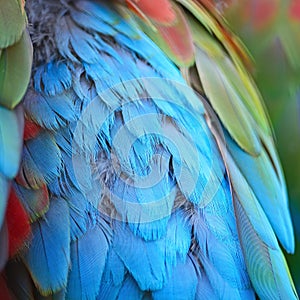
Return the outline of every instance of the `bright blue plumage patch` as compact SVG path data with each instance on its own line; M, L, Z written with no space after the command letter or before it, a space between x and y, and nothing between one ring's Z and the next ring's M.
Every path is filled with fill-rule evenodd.
M52 292L59 298L76 299L192 299L201 294L201 287L211 287L202 295L227 296L232 292L236 298L249 298L253 296L238 240L229 187L220 153L205 120L205 109L199 98L185 83L179 71L149 38L114 10L98 1L80 0L65 4L63 13L59 13L53 28L53 38L57 49L50 61L36 67L33 72L33 80L24 102L26 117L41 126L41 133L25 143L20 175L16 189L32 219L34 235L25 258L26 264L40 293L46 296ZM46 183L51 205L42 212L30 198L37 199ZM213 290L217 282L221 283L219 289ZM226 260L226 267L221 266Z

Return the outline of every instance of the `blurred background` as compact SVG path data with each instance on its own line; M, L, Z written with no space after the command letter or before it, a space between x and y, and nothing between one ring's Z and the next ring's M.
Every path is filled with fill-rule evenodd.
M251 54L254 62L252 73L265 101L273 126L277 147L282 163L286 179L290 201L290 207L295 228L296 244L296 250L295 255L287 257L297 290L300 295L300 116L300 0L226 0L225 16L232 30L239 35Z

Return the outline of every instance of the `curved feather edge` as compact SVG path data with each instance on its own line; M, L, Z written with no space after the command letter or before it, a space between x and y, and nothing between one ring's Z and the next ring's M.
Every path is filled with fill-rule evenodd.
M70 262L70 232L69 209L65 200L57 198L52 198L50 202L50 207L44 218L32 224L32 228L33 238L27 253L24 255L24 261L29 271L36 286L42 295L46 296L56 292L66 286L68 278L68 274Z
M212 9L212 5L206 5L207 1L203 5L202 1L192 0L175 0L182 4L197 20L200 24L206 28L208 32L214 35L223 47L227 50L226 52L233 62L238 73L251 97L243 99L245 104L265 133L270 134L270 129L269 120L265 112L265 109L262 101L253 81L250 76L246 68L251 66L249 54L240 42L230 31L223 18L218 15L217 12ZM193 18L189 18L190 21Z
M254 157L245 152L225 133L227 147L232 156L232 157L251 188L269 220L278 238L285 249L291 254L294 250L295 242L293 228L290 214L288 206L287 195L285 184L283 180L281 171L280 166L278 167L273 163L274 159L272 154L267 152L266 148L263 148L261 153L258 157ZM272 143L269 149L274 147ZM278 164L278 161L277 155L275 158Z
M20 41L12 46L3 50L0 57L0 104L10 109L14 108L21 100L25 93L27 89L29 83L31 71L32 61L32 53L33 53L31 41L28 31L24 31L24 32Z
M270 224L264 212L250 187L241 173L221 141L221 151L224 158L230 179L238 230L249 276L256 292L261 299L298 299L296 291L284 257L278 244L276 237Z
M0 16L1 14L0 23L0 49L8 47L12 45L17 42L20 38L22 34L25 29L27 23L26 16L24 9L24 2L20 0L10 0L12 1L0 0Z
M255 231L248 217L249 213L245 211L238 198L235 194L234 196L235 209L237 217L237 223L240 235L241 242L243 249L245 258L251 281L257 293L261 299L298 299L297 293L290 274L285 258L278 245L276 249L273 249L267 246L259 237Z

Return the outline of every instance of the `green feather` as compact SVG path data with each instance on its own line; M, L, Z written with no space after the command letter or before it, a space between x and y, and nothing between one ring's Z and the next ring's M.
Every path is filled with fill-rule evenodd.
M259 154L261 150L261 145L255 129L255 125L249 113L240 98L239 95L227 78L225 72L220 68L215 59L198 47L196 50L196 63L199 74L204 90L217 114L227 129L233 137L243 149L255 156Z
M19 42L18 42L12 46L2 50L2 54L0 58L0 104L10 109L14 108L18 104L25 93L29 82L30 78L32 59L32 47L30 38L28 33L25 30L24 32Z
M26 25L26 17L23 5L21 0L0 0L0 48L6 48L12 45L18 41L21 37Z

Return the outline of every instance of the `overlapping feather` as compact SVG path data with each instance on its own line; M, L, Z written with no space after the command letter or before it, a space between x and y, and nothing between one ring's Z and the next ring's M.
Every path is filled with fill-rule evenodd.
M64 299L121 299L127 297L134 299L164 299L170 295L175 299L202 297L253 299L256 292L261 298L296 299L296 294L274 232L288 250L293 251L293 241L286 201L282 203L281 224L289 225L285 231L274 223L272 206L280 201L274 194L285 194L283 177L271 139L271 132L258 94L243 64L243 50L226 29L221 18L211 11L207 1L178 1L182 6L170 1L163 2L168 13L167 18L147 1L127 1L146 22L147 32L154 41L147 37L123 8L119 12L120 4L104 4L97 1L80 0L75 2L54 3L57 9L62 9L51 29L56 49L50 60L35 68L32 81L24 102L26 117L40 129L26 139L20 172L14 186L32 221L33 236L22 256L33 282L24 273L23 263L6 266L9 275L20 267L20 276L9 286L18 295L24 292L37 298ZM208 105L214 109L228 132L229 149L228 153L206 109ZM202 97L188 89L179 71L154 42L164 49L175 62L190 67L184 70L189 84L200 92ZM265 182L268 175L260 172L266 165L273 174L273 185L266 185L261 189L255 180L246 180L254 172L260 173L260 182ZM138 185L148 176L162 179L158 184L144 187ZM247 161L254 169L241 168L243 157L247 154ZM5 195L8 185L5 177L1 186ZM25 289L19 291L23 276Z

